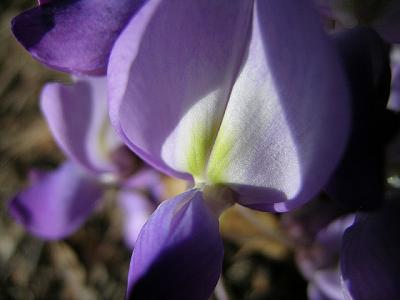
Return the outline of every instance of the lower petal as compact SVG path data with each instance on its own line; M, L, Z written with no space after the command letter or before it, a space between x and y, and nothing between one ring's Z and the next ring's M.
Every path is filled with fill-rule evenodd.
M170 299L177 300L181 299L204 300L209 298L217 282L221 272L223 253L223 247L218 228L218 220L205 205L201 191L193 189L162 203L142 229L135 247L131 262L128 281L128 299Z

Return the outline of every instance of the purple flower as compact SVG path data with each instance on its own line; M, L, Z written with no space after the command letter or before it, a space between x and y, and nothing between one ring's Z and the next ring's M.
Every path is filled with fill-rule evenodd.
M119 187L119 201L125 215L125 238L128 245L132 248L142 226L158 204L162 191L160 174L150 169L144 169L133 175L136 168L132 154L120 141L111 128L108 117L106 103L106 82L104 78L89 78L77 80L74 84L66 86L54 83L46 85L41 95L41 107L53 135L60 147L69 159L56 170L49 172L33 170L30 177L31 186L16 195L10 203L10 211L13 217L30 232L42 238L49 239L60 239L74 232L86 219L96 207L107 185L114 185Z
M223 208L235 202L258 210L283 212L299 206L318 193L328 179L339 159L346 142L348 127L348 93L345 79L336 50L323 32L318 17L308 1L164 1L148 1L126 27L113 47L108 68L108 80L111 122L127 145L148 163L165 172L194 182L193 189L162 203L142 229L132 258L129 276L128 299L208 299L220 275L223 249L219 234L217 217Z
M320 299L340 300L345 299L346 290L342 286L342 281L339 269L339 258L342 241L343 232L354 222L354 215L347 215L335 220L327 226L320 229L315 239L310 245L298 247L296 251L296 260L301 272L309 282L308 291L309 299L313 300Z
M379 206L382 201L384 192L384 148L389 138L387 132L389 132L387 122L391 113L386 109L390 88L390 70L388 48L376 32L366 28L355 28L335 35L335 41L340 53L348 77L352 98L352 127L349 142L342 160L325 189L331 197L353 211L360 209L365 210L370 210Z
M345 286L353 299L361 300L378 299L385 299L392 300L400 298L400 259L398 254L400 250L400 246L399 221L398 214L400 210L398 194L388 199L383 207L376 212L366 213L359 213L353 225L347 229L343 237L341 253L341 270Z
M120 0L116 1L102 0L67 0L57 1L48 0L40 1L38 6L22 13L12 21L12 30L18 40L36 59L49 66L62 71L78 74L100 75L106 73L109 55L115 41L127 23L140 8L145 0Z
M391 55L392 78L392 83L391 92L388 104L388 108L394 111L399 112L400 110L400 46L397 45L392 48Z

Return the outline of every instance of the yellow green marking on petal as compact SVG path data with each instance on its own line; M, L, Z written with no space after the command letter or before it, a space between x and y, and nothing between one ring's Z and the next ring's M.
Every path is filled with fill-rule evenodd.
M213 184L220 184L224 183L224 175L227 168L230 162L230 153L232 148L234 144L234 139L232 134L229 134L227 130L225 130L221 127L219 131L210 156L209 161L207 173L207 177L209 182Z
M201 123L197 124L193 127L191 138L188 147L187 159L188 171L192 174L196 181L204 181L204 177L208 159L216 136L217 129L218 127L214 125L212 126L207 126Z

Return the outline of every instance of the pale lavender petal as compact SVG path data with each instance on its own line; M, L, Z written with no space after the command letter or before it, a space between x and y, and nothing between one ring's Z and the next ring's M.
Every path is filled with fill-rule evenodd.
M338 267L330 269L317 271L314 275L313 281L311 284L311 289L314 288L318 290L320 294L309 295L310 300L318 299L335 300L345 300L345 292L343 289L341 281L340 273ZM310 286L309 291L310 293Z
M111 152L121 143L109 138L109 133L112 129L109 122L107 110L106 82L104 78L78 80L75 84L68 85L64 85L56 83L47 84L42 91L41 100L41 108L53 135L58 144L68 157L88 170L94 172L108 172L113 171L117 168L111 160Z
M300 1L283 0L279 1L255 1L252 30L248 52L232 90L222 123L210 157L207 174L210 179L228 185L239 194L239 203L258 210L286 211L298 206L309 200L318 193L326 182L336 166L344 149L349 129L349 103L347 84L336 49L324 33L318 16L309 1Z
M129 189L145 191L152 199L154 203L159 204L162 196L164 193L164 186L162 180L161 174L153 169L146 167L141 170L129 178L123 181L122 185L124 189Z
M144 159L161 170L181 177L191 173L197 183L227 184L240 194L239 202L256 209L284 211L304 203L317 193L326 182L338 161L345 144L348 128L347 90L343 73L335 49L324 34L317 15L308 1L278 1L274 2L218 1L173 2L160 0L148 3L131 22L118 40L112 53L109 67L110 113L113 125L128 145Z
M345 66L352 95L352 126L351 137L344 156L326 188L329 195L349 208L367 210L379 206L383 198L384 184L384 153L386 124L385 120L386 106L390 89L390 71L388 49L386 45L375 31L364 28L358 28L346 31L334 37Z
M296 260L303 275L311 281L316 281L317 270L323 270L328 271L333 269L337 269L340 249L341 249L342 236L346 229L354 223L354 215L350 214L342 217L332 222L327 226L320 230L312 243L304 246L300 245L296 252Z
M345 285L348 289L350 294L353 298L358 300L385 299L391 300L400 299L400 235L399 230L400 226L399 217L400 205L399 198L395 198L385 205L380 211L372 213L367 213L358 215L354 225L348 228L343 237L341 256L341 269Z
M136 241L143 226L156 208L156 204L143 192L126 190L121 190L119 193L118 200L124 217L123 221L124 231L124 239L127 246L133 249L135 245Z
M152 165L168 173L183 178L190 178L189 172L195 176L201 173L206 163L207 147L211 145L222 118L234 79L237 74L245 52L250 29L252 2L237 0L212 1L208 0L190 1L177 1L155 0L147 3L131 21L117 41L111 55L109 67L110 115L114 126L128 145L140 156ZM191 162L185 158L194 156L198 158Z
M142 5L143 0L120 0L116 1L102 0L64 0L62 1L39 1L40 6L27 10L12 20L12 30L18 40L35 58L49 66L62 71L87 74L105 74L108 60L113 44L128 21Z
M23 226L29 232L41 238L50 240L63 238L71 234L78 229L92 212L100 199L102 194L102 188L91 178L71 162L67 162L53 172L48 172L45 176L42 172L39 179L31 186L16 195L11 201L9 205L10 213L15 220Z
M400 46L397 45L392 48L391 53L392 80L391 91L391 92L388 104L388 108L396 112L400 112Z
M217 282L221 272L223 253L223 247L219 232L217 219L205 205L201 192L197 190L190 190L172 199L166 201L161 204L143 228L140 234L132 257L128 282L128 299L145 299L204 300L209 298Z

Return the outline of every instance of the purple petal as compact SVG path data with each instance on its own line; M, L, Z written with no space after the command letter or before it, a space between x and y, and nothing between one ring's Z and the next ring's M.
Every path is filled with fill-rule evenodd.
M112 138L111 127L108 120L106 98L106 85L104 78L81 80L71 85L64 85L56 83L47 84L42 91L41 100L41 107L54 137L61 148L68 157L88 170L94 172L101 172L114 171L115 167L110 157L113 149L117 148L120 142L116 141L116 137Z
M392 48L391 55L392 79L392 81L391 92L388 104L388 108L394 111L399 112L400 110L400 46L395 46Z
M344 149L349 125L348 92L344 74L335 49L323 32L318 16L308 1L279 1L257 1L254 10L252 34L247 55L233 88L209 163L208 176L217 181L227 184L240 195L239 204L261 210L286 211L298 206L309 200L319 192L333 171Z
M342 287L341 279L339 271L336 267L332 269L317 271L314 275L313 281L310 285L308 291L308 295L310 300L345 300L345 292Z
M122 183L124 189L133 189L140 190L148 192L151 197L155 200L154 202L158 204L160 202L161 198L164 193L164 183L163 185L161 174L153 169L149 168L144 168L123 182Z
M156 208L155 203L144 194L138 191L121 190L119 194L118 200L124 216L123 222L124 224L124 238L127 246L133 249L140 232L143 226Z
M344 281L352 297L358 300L383 299L400 299L400 236L399 231L400 225L398 216L400 209L399 198L394 199L379 211L374 213L367 213L358 215L354 225L347 229L343 237L341 256L341 269Z
M86 219L93 211L97 203L101 198L102 190L99 185L79 169L72 162L66 162L54 172L48 172L46 175L42 173L39 180L32 185L16 195L11 201L9 205L10 212L13 218L23 226L31 233L41 238L50 240L63 238L77 230Z
M113 125L128 145L144 159L160 169L177 176L191 173L197 182L228 184L241 195L239 202L250 207L265 210L284 211L301 204L316 194L326 182L338 161L346 141L348 122L347 91L340 63L333 47L323 32L317 15L306 1L260 1L255 3L248 1L208 1L182 2L160 1L149 2L130 23L117 42L111 56L109 73L110 113Z
M142 5L143 0L120 0L116 1L102 0L66 0L62 1L39 1L40 5L21 14L12 20L12 30L18 40L35 58L49 66L58 70L80 74L105 74L108 60L113 44L128 21Z
M200 149L194 150L193 155L198 155L199 166L204 167L207 148L216 134L216 128L221 122L232 84L240 66L242 57L245 53L251 18L251 1L232 0L214 1L207 0L191 1L172 1L159 0L148 2L131 21L116 43L111 56L109 67L110 113L113 124L125 141L135 152L152 165L170 174L183 178L191 178L185 159L192 149L187 145L194 139ZM192 134L186 128L194 130L198 128L205 137Z
M132 257L128 282L128 299L144 299L205 300L210 296L218 280L221 270L223 254L223 247L218 228L218 220L206 207L200 191L196 190L191 190L162 203L142 229Z
M386 45L374 31L362 28L347 31L335 37L336 42L340 51L348 76L352 94L352 110L353 114L351 138L342 161L332 177L326 188L329 195L349 208L366 210L379 206L383 198L384 182L384 147L385 117L386 105L390 88L390 70L388 53Z

